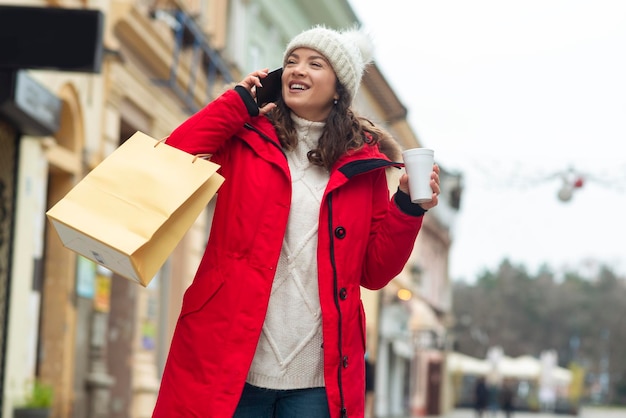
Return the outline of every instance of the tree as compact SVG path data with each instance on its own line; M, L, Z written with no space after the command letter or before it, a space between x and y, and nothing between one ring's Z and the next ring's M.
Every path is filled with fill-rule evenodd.
M547 266L542 266L535 275L530 275L523 266L513 264L505 258L495 272L485 271L481 273L474 284L454 283L453 290L456 346L459 351L475 357L484 358L489 346L500 345L509 356L530 355L538 357L541 352L547 349L557 350L560 365L566 367L573 362L581 365L593 379L608 372L610 387L605 400L626 403L626 358L623 354L623 349L626 345L626 328L623 321L626 316L626 278L617 276L610 268L602 267L594 277L584 277L575 271L567 271L558 276Z

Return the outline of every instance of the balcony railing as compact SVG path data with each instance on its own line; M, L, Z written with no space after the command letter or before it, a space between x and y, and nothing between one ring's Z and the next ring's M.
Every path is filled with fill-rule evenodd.
M207 102L212 99L211 92L217 80L225 84L233 81L229 68L219 53L210 46L205 35L192 17L182 11L168 11L156 10L152 15L157 19L165 20L173 30L175 41L173 52L173 57L168 79L155 79L155 83L166 86L172 90L185 105L187 111L194 114L199 108L194 98L198 77L203 76L207 78L205 86ZM187 49L191 49L192 58L188 85L183 89L179 84L177 75L181 58L181 53Z

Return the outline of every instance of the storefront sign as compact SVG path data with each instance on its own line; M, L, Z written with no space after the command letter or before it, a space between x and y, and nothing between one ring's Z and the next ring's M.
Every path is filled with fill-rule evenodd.
M96 270L94 304L94 310L98 312L108 313L110 310L111 284L111 273L107 270L97 265Z
M96 270L96 264L90 260L81 256L77 256L77 269L76 288L76 292L79 297L93 299L95 294Z
M100 73L103 54L103 41L104 15L100 10L83 8L49 7L0 5L0 69L42 69L79 72Z
M22 134L37 136L45 136L54 134L59 128L62 102L59 98L35 80L24 70L0 72L0 112L17 126Z

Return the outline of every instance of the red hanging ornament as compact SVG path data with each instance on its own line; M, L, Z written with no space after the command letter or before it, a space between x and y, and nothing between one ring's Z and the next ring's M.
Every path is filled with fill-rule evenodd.
M577 177L579 178L576 178L573 185L575 188L579 188L583 187L584 183L584 179L581 177Z

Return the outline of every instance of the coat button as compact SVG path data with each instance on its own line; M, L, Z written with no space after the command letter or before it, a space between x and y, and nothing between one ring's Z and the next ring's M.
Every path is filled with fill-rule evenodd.
M341 300L346 300L347 296L347 289L345 288L341 288L339 292L339 296Z
M335 236L340 239L341 239L345 238L346 234L346 231L344 227L337 227L335 230Z
M347 368L348 366L348 356L344 356L342 360L342 362L343 368Z

